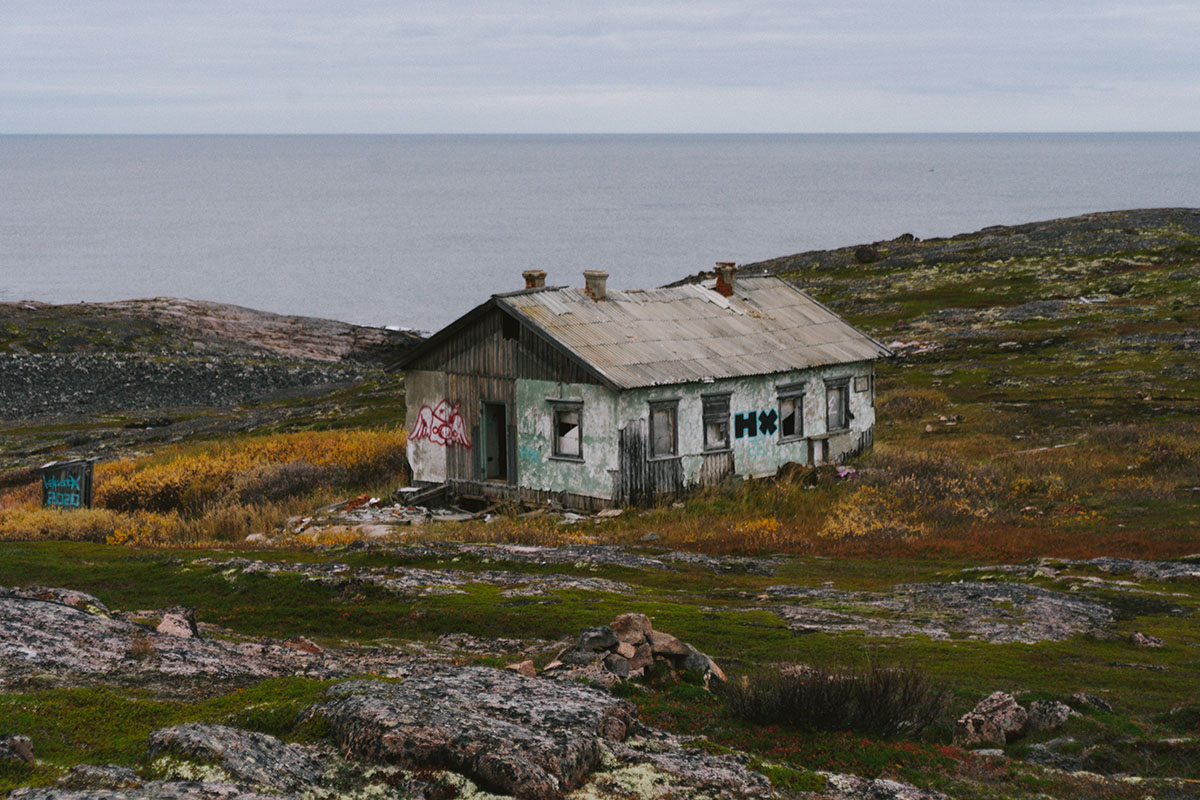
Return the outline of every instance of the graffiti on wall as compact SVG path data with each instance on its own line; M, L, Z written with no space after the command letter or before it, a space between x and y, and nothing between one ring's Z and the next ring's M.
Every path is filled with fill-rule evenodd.
M63 474L53 476L43 475L43 485L44 505L77 508L82 506L82 486L83 476Z
M436 406L424 405L419 410L417 420L408 436L409 440L427 440L438 446L448 446L461 445L470 450L471 444L466 429L466 423L461 413L459 404L450 405L447 400L442 399Z
M777 429L778 413L774 408L766 411L751 411L734 415L734 433L736 439L752 438L762 435L774 435Z

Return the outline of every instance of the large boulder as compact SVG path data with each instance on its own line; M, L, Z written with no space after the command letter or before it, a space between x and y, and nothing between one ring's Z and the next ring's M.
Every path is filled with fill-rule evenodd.
M1020 706L1012 695L1002 692L995 692L982 700L969 712L965 714L956 721L954 731L954 742L960 746L969 747L984 744L1002 746L1024 735L1028 722L1028 712Z
M149 737L149 755L173 754L208 763L217 763L230 777L239 782L284 792L295 791L318 782L323 772L322 762L307 750L297 745L287 744L269 735L221 725L192 723L156 730Z
M459 667L397 684L355 680L332 688L333 699L307 710L304 716L324 718L348 757L418 767L448 767L462 773L484 788L530 800L555 800L579 785L600 762L603 741L622 741L636 721L636 707L603 692L578 684L526 678L511 671L477 667Z
M1028 711L1028 731L1035 732L1054 730L1060 727L1072 716L1080 716L1071 707L1062 702L1053 700L1031 702Z

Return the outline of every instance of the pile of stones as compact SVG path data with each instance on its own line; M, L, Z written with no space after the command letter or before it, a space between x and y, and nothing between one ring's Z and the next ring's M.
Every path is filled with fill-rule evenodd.
M627 613L617 617L609 625L587 628L580 633L576 642L562 650L541 672L544 677L568 680L581 680L608 688L622 680L648 678L661 670L679 672L692 671L702 675L705 685L724 682L726 676L712 659L692 646L667 633L653 630L651 620L645 614ZM529 676L537 674L532 660L508 667Z

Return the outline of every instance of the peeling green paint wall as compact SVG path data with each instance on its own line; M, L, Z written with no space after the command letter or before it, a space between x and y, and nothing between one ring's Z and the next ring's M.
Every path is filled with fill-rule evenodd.
M616 471L618 460L616 415L617 399L615 393L599 385L530 380L518 380L516 390L519 480L523 487L548 491L564 491L577 494L608 498L612 495L613 477L609 470ZM553 404L547 398L581 401L582 462L553 457Z
M827 461L857 448L861 433L871 429L874 423L872 363L862 362L780 374L634 390L621 394L618 413L619 428L634 420L648 420L650 401L677 400L678 447L686 483L698 483L700 467L704 459L702 395L730 394L730 435L735 474L744 477L759 477L774 474L780 465L788 462L809 463L809 437L826 435L826 381L850 380L849 398L851 418L849 430L829 435ZM797 384L803 384L803 439L781 443L778 427L779 388ZM865 376L872 386L868 391L854 392L854 376ZM737 417L741 414L748 424L751 411L754 415L753 435L744 422L741 436L737 436ZM767 430L762 430L760 425L764 415L768 420Z

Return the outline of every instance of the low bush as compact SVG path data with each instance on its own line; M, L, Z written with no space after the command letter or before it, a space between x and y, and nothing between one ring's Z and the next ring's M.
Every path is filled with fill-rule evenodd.
M990 519L996 514L1003 496L1002 486L995 469L989 464L970 464L954 458L925 454L881 454L872 459L872 469L864 471L861 483L857 489L842 496L833 507L823 534L836 538L874 537L881 538L900 538L923 535L932 527L944 527Z
M888 737L900 735L915 736L932 724L944 713L949 701L949 690L932 682L922 671L913 668L871 667L864 669L821 669L804 666L756 673L727 683L720 690L721 699L731 713L748 722L767 725L775 724L806 731L846 731Z
M901 420L913 419L946 407L950 402L948 397L943 392L932 389L906 388L895 390L882 395L878 398L876 406L879 418L886 420L892 419Z

